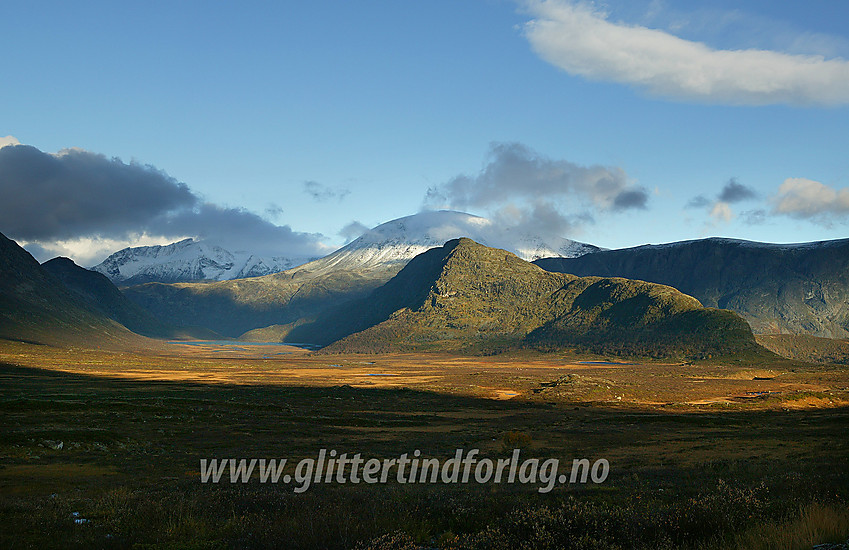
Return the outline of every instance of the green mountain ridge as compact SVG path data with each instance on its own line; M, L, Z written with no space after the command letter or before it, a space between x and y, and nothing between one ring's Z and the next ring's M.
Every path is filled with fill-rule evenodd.
M447 242L414 258L391 280L367 296L325 313L313 322L294 327L285 337L285 341L325 344L324 352L452 351L472 353L495 353L512 349L531 348L549 351L572 349L591 352L660 357L702 357L740 353L772 356L757 344L745 320L732 312L703 308L697 300L670 287L638 281L550 273L503 250L488 248L466 238Z

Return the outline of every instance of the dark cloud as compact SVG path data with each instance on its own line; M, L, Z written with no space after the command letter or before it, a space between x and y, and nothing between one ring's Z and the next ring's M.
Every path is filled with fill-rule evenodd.
M613 199L612 209L616 211L631 209L646 209L649 196L647 191L641 188L622 191Z
M151 220L150 225L155 228L157 233L165 235L189 235L202 240L209 240L227 248L249 250L256 253L271 254L284 253L295 256L314 256L320 251L318 243L322 235L296 232L287 225L278 226L245 209L224 207L210 203L203 203L195 208L168 213Z
M718 200L727 203L735 203L756 198L759 195L751 188L739 183L736 178L731 178L723 188L718 197Z
M370 230L370 228L358 221L354 220L343 227L338 233L342 237L344 238L346 243L355 239Z
M295 232L288 225L278 226L256 214L240 208L230 208L204 202L185 185L152 166L125 162L82 150L65 150L58 154L48 154L28 145L0 147L0 230L12 238L27 241L31 250L56 242L85 238L102 239L134 239L143 234L172 238L190 237L212 240L226 247L268 254L312 257L324 253L320 235Z
M731 205L737 203L757 198L758 194L751 188L739 183L736 178L730 178L718 194L715 199L710 199L703 195L699 195L689 200L684 207L690 209L704 209L711 220L710 224L715 224L721 222L730 222L735 216ZM742 214L743 222L751 224L763 223L763 211L752 210Z
M490 146L487 157L489 161L477 175L460 175L443 184L429 188L424 201L424 207L428 209L445 208L465 209L503 204L520 199L535 199L541 197L587 202L600 209L613 209L644 208L647 197L644 191L633 189L628 182L625 172L619 167L582 166L563 160L550 159L519 143L495 143Z
M343 200L346 196L350 194L350 190L345 188L332 188L315 181L305 181L303 184L303 188L304 192L311 196L316 202L323 202L334 199Z
M0 203L0 219L2 230L14 238L28 240L65 239L102 234L125 236L144 227L150 219L176 209L192 207L199 201L188 187L151 166L134 163L126 164L117 159L79 150L67 150L55 155L45 153L31 146L19 145L0 148L0 189L3 199Z
M596 165L582 166L568 161L548 158L519 143L492 143L489 149L484 167L475 175L461 174L440 185L433 186L428 189L423 202L423 209L486 209L497 223L542 236L561 236L578 233L583 226L594 221L593 214L600 212L617 212L646 208L650 196L645 189L632 185L621 168Z

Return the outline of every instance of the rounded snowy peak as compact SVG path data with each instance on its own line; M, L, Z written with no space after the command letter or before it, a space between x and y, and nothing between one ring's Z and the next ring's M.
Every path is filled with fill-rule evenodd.
M338 268L352 269L369 268L406 262L430 248L439 247L448 241L466 237L486 246L505 249L514 253L521 258L530 261L543 257L576 257L599 249L593 246L560 237L543 238L539 236L520 232L515 229L501 227L490 219L458 211L441 210L437 211L425 211L386 222L375 227L340 249L310 266L317 269Z
M485 218L458 211L439 210L441 211L426 211L392 220L379 225L368 231L344 248L362 248L377 244L384 244L392 242L426 245L430 247L443 245L447 241L464 236L479 241L490 237L493 231L492 222Z

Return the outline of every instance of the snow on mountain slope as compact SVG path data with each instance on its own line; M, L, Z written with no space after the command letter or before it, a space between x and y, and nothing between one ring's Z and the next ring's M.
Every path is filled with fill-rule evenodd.
M455 211L426 211L390 221L375 227L347 245L325 257L305 265L305 269L320 271L332 269L368 269L403 264L428 249L441 246L447 241L461 237L467 237L484 245L508 250L529 261L544 257L577 257L600 249L594 246L563 238L545 239L536 236L516 233L498 227L489 219Z
M180 282L204 280L225 280L265 275L286 270L306 262L309 258L265 257L241 251L232 252L219 246L202 241L186 239L166 246L150 246L127 248L116 252L91 269L104 274L117 284L127 285L138 284L155 281L162 282Z
M415 256L431 248L442 246L447 240L468 237L486 246L506 249L529 261L544 257L577 257L600 249L594 246L562 238L546 239L501 228L488 219L457 211L426 211L387 222L372 229L350 243L329 255L305 264L310 258L265 257L243 252L233 252L207 242L188 239L164 246L150 246L122 249L91 269L104 274L117 284L130 285L155 281L168 283L207 280L217 281L260 276L298 268L316 274L338 269L353 270L398 269Z

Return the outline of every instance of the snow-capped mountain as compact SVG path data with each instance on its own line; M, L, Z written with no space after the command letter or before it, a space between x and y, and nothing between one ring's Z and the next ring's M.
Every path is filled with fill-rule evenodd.
M499 227L489 219L462 212L444 211L427 211L396 219L379 225L330 255L302 267L314 271L323 271L331 269L369 269L404 264L417 255L431 248L442 246L446 241L462 237L468 237L486 246L505 249L528 261L546 257L559 257L572 258L600 250L598 247L564 238L544 239L537 236L519 233Z
M129 285L151 282L183 282L205 280L213 280L217 281L259 276L283 271L304 263L312 258L294 258L261 256L242 251L230 251L220 246L203 241L185 240L162 246L147 246L126 248L114 253L99 264L90 268L107 276L116 284Z
M506 249L529 261L545 257L574 258L600 249L594 246L562 238L546 239L501 228L489 219L455 211L427 211L393 220L375 227L342 248L320 259L259 256L246 252L233 252L208 242L189 239L163 246L150 246L127 248L116 252L91 269L104 274L116 284L127 286L155 281L168 283L208 280L219 281L261 276L288 270L295 267L316 274L337 270L368 270L392 268L396 271L415 256L431 248L441 246L448 240L466 236L486 246Z

